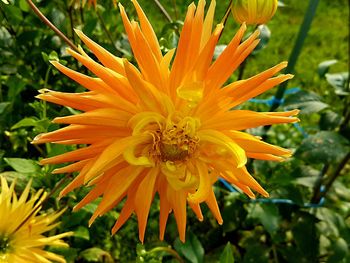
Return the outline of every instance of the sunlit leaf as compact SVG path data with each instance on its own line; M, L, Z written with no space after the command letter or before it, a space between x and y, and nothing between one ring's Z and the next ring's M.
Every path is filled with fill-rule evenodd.
M325 75L328 82L334 89L336 94L342 96L346 96L350 94L349 77L349 73L347 72L344 72L340 73L335 73L331 74L329 73Z
M220 257L220 263L234 263L234 257L231 243L229 242L228 242L223 251Z
M313 135L305 138L300 146L296 151L295 156L307 162L314 163L332 163L337 162L343 158L347 154L350 149L349 141L347 139L335 132L327 131L321 131Z
M284 104L287 109L300 109L302 114L306 114L315 113L320 111L328 107L329 107L329 105L321 101L321 97L316 94L311 92L302 91L299 91L299 92L289 95L286 99Z
M202 245L198 239L193 233L189 233L186 238L186 242L184 243L183 243L178 239L177 238L174 244L175 249L180 253L187 259L192 263L199 263L203 262L204 254L204 250Z
M324 77L325 75L328 71L330 67L331 66L338 62L337 60L329 60L321 62L318 66L318 73L320 77Z
M40 171L40 167L38 163L36 161L27 159L17 158L4 158L4 161L16 171L22 173L36 173Z

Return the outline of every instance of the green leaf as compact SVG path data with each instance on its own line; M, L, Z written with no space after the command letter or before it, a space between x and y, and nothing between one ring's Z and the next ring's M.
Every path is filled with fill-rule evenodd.
M295 180L298 185L301 185L311 188L314 186L317 179L317 177L300 177Z
M220 263L234 263L234 257L231 243L229 242L228 242L223 251L220 257Z
M11 103L9 102L1 102L0 105L0 114L2 114Z
M109 262L113 262L113 259L111 255L107 252L99 248L95 247L94 248L90 248L85 250L80 253L80 257L87 261L88 262L104 262L108 263Z
M330 251L332 255L328 258L327 262L330 263L335 263L340 262L344 259L345 259L348 254L349 256L349 248L347 243L343 238L339 238L334 242L333 242L331 246L329 251Z
M327 74L325 75L328 82L334 89L336 94L342 96L346 96L350 94L350 89L349 85L350 85L348 80L349 78L349 73L347 72L343 72L339 73Z
M176 239L174 245L175 249L180 253L187 259L192 263L199 263L203 262L204 254L204 250L202 245L198 239L194 234L190 232L187 236L186 242L182 243L179 239Z
M315 113L320 111L328 107L329 107L329 105L321 101L321 99L317 94L310 92L303 91L299 91L298 93L292 94L286 98L284 105L288 110L293 109L300 109L302 114L306 114Z
M19 2L19 6L22 11L27 12L31 9L30 8L27 2L25 1L27 0L20 0Z
M342 116L341 116L335 112L331 111L332 110L327 110L321 114L321 119L320 117L319 125L321 130L333 130L335 129L341 124L342 120Z
M271 234L273 234L278 229L280 220L280 216L277 208L275 204L253 204L253 206L252 210L250 214L252 218L257 218L262 224L267 231Z
M7 80L6 85L9 87L8 98L11 101L15 101L17 98L18 100L18 94L25 89L26 84L23 79L22 76L18 75L12 75L14 76L10 76Z
M330 67L331 66L338 62L338 60L334 60L336 59L332 60L329 60L321 62L318 66L318 73L320 77L324 77L325 75L328 71Z
M14 25L18 25L23 19L22 13L21 9L13 5L9 5L11 4L3 6L5 14L12 14L8 16L7 17L8 21L9 19L10 24Z
M280 1L278 1L278 7L285 7L286 5L284 2Z
M307 162L314 163L332 163L340 161L348 152L350 149L349 141L347 139L335 132L327 131L321 131L313 135L308 137L304 139L302 143L295 153L295 157L302 159Z
M37 187L42 187L42 183L38 179L38 177L34 177L28 176L28 174L21 173L14 171L5 171L7 172L0 173L0 176L2 176L6 179L8 183L12 183L15 179L16 181L16 188L22 190L25 188L28 182L31 178L33 179L32 186L32 187L36 188Z
M258 53L259 52L267 46L269 41L271 37L271 32L267 25L263 24L261 25L259 25L258 28L260 30L260 34L259 37L260 41L259 43L253 51L252 53L253 55Z
M74 230L74 237L81 238L81 239L90 240L90 236L89 231L86 227L80 226L78 228Z
M8 47L10 46L14 43L13 40L13 39L11 35L8 30L4 27L2 27L4 26L0 27L0 46Z
M17 129L23 127L25 127L36 126L37 122L37 119L35 118L25 118L21 120L11 127L11 130Z
M306 262L317 262L317 258L319 245L319 240L317 231L316 227L316 223L318 222L317 218L310 214L305 212L300 212L295 215L296 219L294 227L292 229L293 236L298 247L304 256L308 261Z
M16 158L4 158L4 161L16 171L20 173L36 173L40 172L40 167L38 163L36 161L28 159Z

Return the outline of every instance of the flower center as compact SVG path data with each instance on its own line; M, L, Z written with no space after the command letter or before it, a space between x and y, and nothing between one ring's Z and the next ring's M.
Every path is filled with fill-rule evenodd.
M187 117L179 121L175 120L167 120L164 127L160 128L153 134L154 140L153 147L151 155L156 155L160 161L165 162L169 161L173 162L182 161L186 160L189 157L195 152L198 141L198 137L195 135L199 125L199 121L191 117Z
M4 234L0 234L0 260L10 249L10 238L9 236Z

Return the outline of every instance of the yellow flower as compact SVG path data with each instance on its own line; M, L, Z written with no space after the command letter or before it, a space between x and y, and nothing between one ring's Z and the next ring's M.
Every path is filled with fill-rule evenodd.
M44 246L69 246L60 239L72 235L69 232L48 237L42 234L51 230L59 224L53 222L65 211L56 213L44 214L38 214L41 208L41 203L47 195L41 190L29 198L31 182L28 183L21 196L17 197L15 191L15 181L9 187L4 177L0 176L1 185L0 200L0 263L36 263L59 262L66 262L63 257L44 250Z
M246 23L249 25L264 24L268 22L274 15L277 9L278 4L278 0L233 0L231 8L233 16L238 23Z
M51 62L56 68L89 90L82 93L67 93L45 90L38 97L47 101L77 109L84 112L78 115L56 118L53 122L70 125L59 130L39 135L34 139L34 143L87 144L74 151L42 160L41 164L73 163L65 167L57 169L53 173L68 173L79 172L76 178L61 192L61 196L83 185L93 186L92 190L73 210L78 209L102 195L102 199L88 224L112 209L124 199L127 199L112 232L116 232L135 211L139 225L139 239L143 241L150 206L156 194L160 200L160 239L163 239L168 215L173 212L177 223L180 239L185 241L187 203L199 219L203 220L200 204L205 202L220 225L222 221L212 186L220 176L254 199L254 194L251 189L265 196L269 195L244 168L248 158L279 161L290 155L290 151L263 142L257 137L241 131L252 127L282 123L292 123L298 121L294 116L298 111L262 113L245 110L231 110L232 108L253 97L292 77L288 75L272 76L287 66L284 62L251 78L225 85L227 80L259 42L257 31L241 44L246 25L242 26L222 54L212 63L214 50L223 27L221 23L212 31L215 1L212 1L204 19L204 1L200 0L197 7L193 3L189 6L176 53L174 49L163 55L154 31L137 1L133 0L140 22L129 21L123 6L119 5L124 25L137 63L138 69L125 59L114 56L77 30L78 35L102 64L97 63L80 48L80 54L69 49L69 53L97 76L92 77L76 72L56 62Z

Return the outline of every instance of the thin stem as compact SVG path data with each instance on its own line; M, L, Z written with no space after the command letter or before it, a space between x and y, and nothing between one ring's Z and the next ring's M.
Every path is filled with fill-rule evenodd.
M69 6L67 11L68 11L69 18L70 22L71 36L73 40L74 43L75 41L74 26L73 16L72 11L73 10L72 6Z
M153 0L158 7L162 13L171 24L173 21L171 17L162 4L157 0Z
M153 249L148 252L148 253L152 254L151 253L163 252L162 251L166 252L170 254L175 258L181 263L185 263L185 262L181 257L174 249L167 247L157 247Z
M71 174L69 173L65 175L65 177L60 180L49 193L43 201L42 204L48 200L51 196L55 194L60 187L70 178Z
M83 24L85 23L84 18L84 11L82 5L80 5L79 8L80 16L82 25Z
M273 244L272 249L274 261L275 263L279 263L277 251L275 244L274 246Z
M324 185L325 187L323 192L319 191L315 193L313 198L312 199L312 203L317 203L322 199L320 198L325 197L328 192L336 179L340 176L342 170L350 159L350 151L343 159L338 166L333 174Z
M69 40L57 27L50 22L36 6L31 0L26 0L29 5L31 8L40 19L51 29L65 42L74 50L77 52L79 52L78 48L76 47L74 43Z
M325 196L331 187L334 182L340 175L342 170L350 159L350 151L343 159L338 166L333 174L325 185L325 190L323 194L323 196Z
M234 0L230 0L230 1L226 9L224 16L221 21L222 24L225 25L226 25L227 20L231 10L232 1Z
M325 164L322 169L317 179L313 188L313 195L311 199L311 203L313 204L317 204L319 201L321 197L321 188L325 174L326 174L329 168L329 164Z
M230 13L231 9L232 1L234 0L230 0L230 1L227 7L224 15L221 21L221 22L223 25L224 26L222 30L221 31L219 38L220 39L222 35L224 30L225 30L225 26L227 22L229 13Z
M302 49L303 45L311 26L311 24L315 15L319 0L310 0L308 8L305 14L303 22L301 26L295 43L293 49L291 53L288 61L288 65L284 73L288 74L294 72L294 69ZM270 111L274 111L279 107L280 103L277 102L283 98L288 82L283 82L279 87L277 91L275 96L277 101L271 106Z
M248 58L246 58L242 63L240 66L238 74L238 79L236 80L242 80L243 78L244 73L247 63Z
M3 100L2 89L2 85L0 82L0 102L4 101Z
M99 11L97 10L99 9L96 9L96 13L101 24L104 31L114 48L119 51L118 47L116 46L115 41L114 41L112 36L107 27Z
M177 7L176 0L173 0L173 3L175 15L175 19L178 20L178 12Z
M44 151L36 144L32 144L36 150L41 154L39 155L45 155ZM32 138L27 138L28 141L32 141Z
M49 78L51 70L51 65L50 65L47 70L45 76L44 83L44 87L47 88ZM47 106L46 101L42 101L43 105L43 112L42 119L46 119L47 115Z
M340 133L344 132L347 128L350 121L350 113L349 106L345 106L346 109L348 109L346 113L346 110L344 115L345 117L343 121L340 126Z

